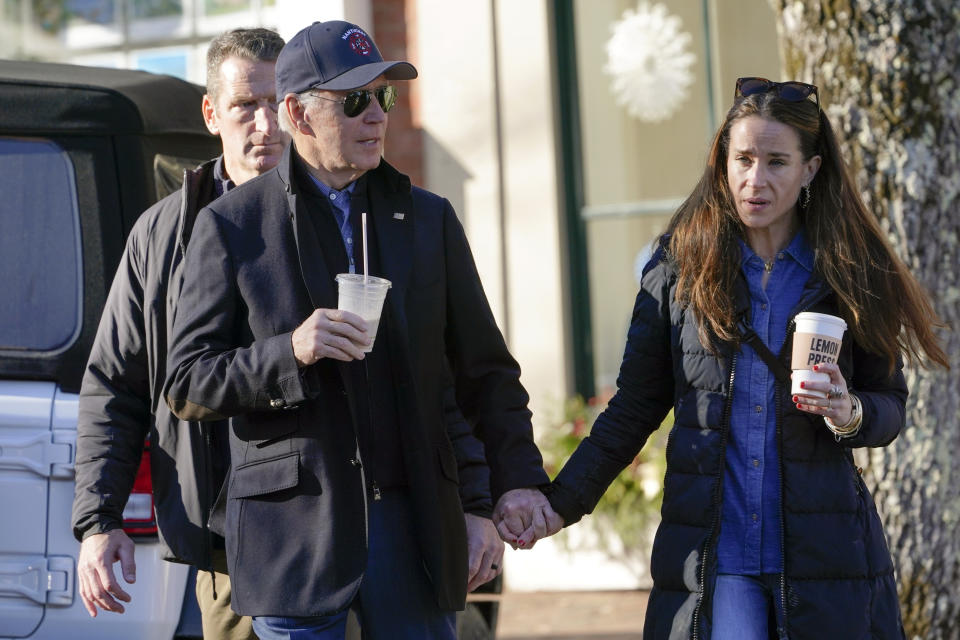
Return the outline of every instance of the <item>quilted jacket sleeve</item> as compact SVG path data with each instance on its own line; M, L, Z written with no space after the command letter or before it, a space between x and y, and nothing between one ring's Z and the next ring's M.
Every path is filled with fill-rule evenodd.
M554 510L563 517L567 525L575 523L584 515L591 512L615 477L635 458L651 433L657 429L673 404L674 388L671 341L672 331L670 308L672 271L661 249L655 255L644 274L634 307L623 359L617 382L618 389L605 411L597 418L588 437L583 440L555 479L548 496Z
M855 343L853 350L854 370L852 380L848 381L851 389L862 402L863 418L861 429L855 437L840 440L841 444L852 448L885 446L893 441L899 434L905 424L905 408L908 392L902 369L902 363L899 359L892 374L888 373L887 361L879 355L865 351Z

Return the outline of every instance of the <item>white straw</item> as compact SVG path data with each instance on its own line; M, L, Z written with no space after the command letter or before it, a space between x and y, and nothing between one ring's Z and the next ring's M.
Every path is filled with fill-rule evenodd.
M363 259L363 268L364 282L367 283L368 267L367 236L367 213L363 212L361 215L362 225L362 237Z

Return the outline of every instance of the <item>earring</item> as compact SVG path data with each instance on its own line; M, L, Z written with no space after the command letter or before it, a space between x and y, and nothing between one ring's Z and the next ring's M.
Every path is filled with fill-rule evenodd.
M811 196L811 190L809 184L804 184L802 187L802 201L801 205L803 209L808 209L809 207Z

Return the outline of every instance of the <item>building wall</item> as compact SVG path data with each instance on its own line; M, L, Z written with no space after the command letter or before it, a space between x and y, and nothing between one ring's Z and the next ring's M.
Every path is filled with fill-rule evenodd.
M397 104L389 116L389 132L385 146L385 158L396 168L410 177L413 184L424 186L424 155L423 132L419 124L419 84L417 80L398 82L399 94ZM372 32L382 56L387 60L406 60L418 67L418 58L416 48L416 3L403 0L377 0L372 7Z
M531 396L531 404L538 421L567 394L565 369L570 366L565 355L559 201L550 52L550 32L546 2L530 0L522 2L493 1L464 3L441 0L416 0L420 111L424 137L426 186L450 198L465 226L484 286L496 317L523 372L521 378Z

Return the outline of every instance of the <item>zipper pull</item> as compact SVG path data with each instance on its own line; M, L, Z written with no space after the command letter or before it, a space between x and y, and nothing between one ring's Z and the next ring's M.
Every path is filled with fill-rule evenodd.
M372 481L372 485L373 500L377 501L381 500L381 494L380 489L376 481Z

